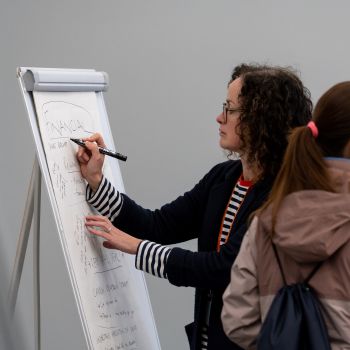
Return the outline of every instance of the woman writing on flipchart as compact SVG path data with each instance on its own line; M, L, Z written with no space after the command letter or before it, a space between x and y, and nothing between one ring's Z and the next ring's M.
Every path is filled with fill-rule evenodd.
M215 166L188 192L157 210L152 211L141 207L127 196L116 191L102 172L104 158L98 151L97 146L105 147L102 137L97 134L85 139L88 150L80 147L77 154L83 176L88 182L87 201L98 210L101 216L90 216L86 218L86 225L90 233L103 237L105 247L135 255L136 268L168 280L176 286L191 286L196 288L194 322L186 327L191 350L206 349L241 349L225 336L221 323L222 295L230 280L230 269L239 251L249 215L264 203L280 166L291 128L306 124L311 117L312 105L308 91L292 71L284 68L253 65L240 65L234 69L228 87L226 101L223 106L223 111L216 119L219 125L220 146L231 154L238 153L241 160L229 160ZM194 238L198 238L198 253L179 248L171 248L166 245L187 241Z

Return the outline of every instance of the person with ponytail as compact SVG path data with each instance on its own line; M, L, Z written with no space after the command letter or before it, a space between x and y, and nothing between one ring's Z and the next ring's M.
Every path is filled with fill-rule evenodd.
M256 213L242 243L241 249L231 269L231 281L223 296L222 322L225 333L234 342L245 349L255 349L257 337L276 293L284 284L273 247L275 245L288 285L302 282L318 264L320 267L308 283L315 292L321 303L321 309L327 328L332 350L350 349L350 158L350 81L337 84L328 90L319 100L314 110L313 120L306 125L295 128L291 134L282 165L267 201Z

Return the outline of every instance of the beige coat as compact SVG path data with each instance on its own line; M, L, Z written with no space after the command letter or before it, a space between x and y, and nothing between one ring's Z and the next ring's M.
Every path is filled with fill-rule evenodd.
M338 193L333 193L315 190L299 191L286 197L279 210L275 233L273 240L279 253L288 284L303 281L318 262L325 261L309 283L319 296L333 350L350 349L350 161L346 160L329 160L330 172ZM231 270L231 281L223 296L224 305L222 313L222 320L225 332L230 339L245 349L255 349L257 336L274 297L283 284L281 274L272 247L269 235L272 220L267 210L263 215L254 219L243 241L240 252Z

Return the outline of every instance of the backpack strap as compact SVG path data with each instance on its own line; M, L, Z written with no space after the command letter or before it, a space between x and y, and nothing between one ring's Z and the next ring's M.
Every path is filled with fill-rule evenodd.
M278 263L279 268L282 276L283 282L286 287L287 284L286 279L282 266L275 244L271 241L272 245L276 259ZM316 265L306 278L303 283L304 283L308 284L310 279L312 278L319 269L323 263L323 260Z
M285 276L281 263L277 250L276 246L275 245L272 240L271 238L271 241L274 252L275 256L278 263L279 268L281 273L284 285L286 286L287 284Z
M304 283L308 284L309 280L311 279L321 266L323 263L323 261L322 261L318 263L313 269L304 281Z

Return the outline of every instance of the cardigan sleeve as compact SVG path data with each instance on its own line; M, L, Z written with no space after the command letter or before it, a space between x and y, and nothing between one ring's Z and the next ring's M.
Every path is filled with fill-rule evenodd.
M245 349L255 349L257 336L261 327L261 317L257 277L256 258L256 248L255 239L257 227L257 218L255 217L242 243L241 249L232 267L231 274L231 281L224 293L223 297L222 322L224 330L227 336L234 342Z
M92 191L91 187L87 184L86 193L87 202L91 205L103 216L107 216L114 226L138 238L150 240L162 244L173 244L189 240L196 237L201 226L204 208L207 201L208 191L208 178L214 180L216 171L212 169L194 188L170 203L163 206L159 209L153 210L146 209L139 205L126 195L118 192L104 175L96 192Z
M169 282L177 286L188 286L214 289L222 289L226 287L229 281L230 270L239 248L235 249L234 245L227 243L221 247L220 252L194 252L180 248L170 248L144 239L139 246L135 259L135 267L156 277L167 278ZM235 241L237 242L238 233L236 232ZM242 229L242 233L246 231Z
M221 246L219 252L214 251L204 252L194 252L180 248L172 248L167 261L166 268L167 277L171 283L177 286L189 286L201 288L207 288L214 291L225 289L230 280L230 272L232 265L238 254L246 229L246 225L242 224L234 233L230 235L229 239L225 244Z
M140 239L146 239L159 244L166 245L178 243L190 240L198 237L198 234L202 228L205 211L212 186L220 178L224 178L226 171L228 167L226 162L217 165L206 174L193 188L177 198L173 201L163 206L159 209L152 210L144 208L138 204L125 194L121 194L121 198L122 204L119 212L112 222L118 228Z

